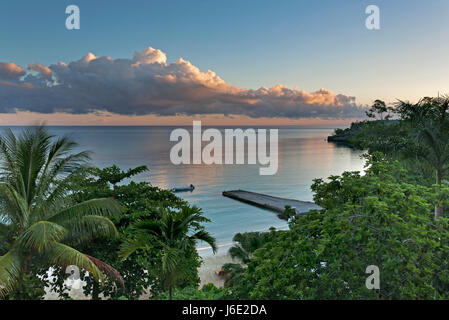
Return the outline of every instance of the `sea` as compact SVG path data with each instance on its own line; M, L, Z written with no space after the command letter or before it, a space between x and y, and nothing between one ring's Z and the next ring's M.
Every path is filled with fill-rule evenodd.
M146 181L157 187L170 189L175 186L194 185L194 191L177 193L178 196L201 208L204 215L211 220L204 227L216 238L220 253L228 250L236 233L252 231L267 231L271 227L278 229L288 229L287 223L277 217L276 213L234 200L223 196L222 191L241 189L276 196L313 202L313 194L310 187L314 179L319 178L327 179L330 175L339 175L346 171L364 171L365 160L361 157L364 152L341 145L327 142L326 138L333 133L334 128L277 127L278 128L263 127L267 132L267 141L270 129L278 129L278 172L274 175L259 175L260 164L173 164L170 159L170 150L177 142L170 141L170 133L179 127L155 126L50 126L49 131L55 135L69 135L79 143L78 149L92 151L91 163L100 168L115 164L124 170L145 164L150 170L132 178L136 181ZM203 257L212 253L207 244L198 243L198 251ZM14 133L19 133L23 127L11 127ZM190 133L193 127L185 127ZM226 128L217 127L222 132Z

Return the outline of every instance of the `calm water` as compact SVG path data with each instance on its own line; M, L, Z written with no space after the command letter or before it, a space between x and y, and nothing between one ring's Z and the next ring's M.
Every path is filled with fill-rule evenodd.
M93 151L92 161L96 166L103 167L115 164L124 169L146 164L151 169L148 173L137 176L134 180L147 181L156 186L168 188L178 185L194 184L196 188L193 192L178 193L178 195L203 209L204 215L212 220L206 227L217 239L217 243L223 245L221 250L225 250L235 233L249 231L263 231L272 226L281 229L286 228L286 223L276 217L275 213L248 205L222 196L223 190L242 189L278 196L308 201L312 201L311 183L314 178L326 178L331 175L340 174L344 171L363 170L364 161L360 158L361 152L326 142L325 138L332 133L334 129L310 129L285 127L279 129L279 169L275 176L259 176L259 165L172 165L169 157L170 149L176 143L169 141L170 132L175 128L167 127L50 127L51 132L58 135L69 133L79 142L81 148ZM209 254L209 250L200 250L201 254L205 255ZM15 127L12 131L19 131L20 127ZM203 243L198 247L204 247Z

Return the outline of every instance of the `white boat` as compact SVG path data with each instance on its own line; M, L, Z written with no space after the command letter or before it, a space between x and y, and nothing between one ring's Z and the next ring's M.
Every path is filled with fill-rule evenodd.
M184 186L176 186L171 189L175 192L177 192L192 191L196 188L191 184L190 185Z

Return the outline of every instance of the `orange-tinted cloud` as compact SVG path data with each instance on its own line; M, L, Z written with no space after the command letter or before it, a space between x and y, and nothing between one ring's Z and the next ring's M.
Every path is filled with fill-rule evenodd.
M52 75L52 72L50 68L39 63L35 63L37 64L29 64L28 69L31 70L35 71L39 74L44 78L50 80Z
M24 75L25 75L25 70L24 72L23 68L12 62L10 63L0 62L0 79L9 80L17 80Z
M280 84L269 88L262 87L256 90L240 88L226 82L211 70L203 72L188 61L181 58L172 63L167 63L166 53L150 47L134 54L133 59L114 59L110 57L96 57L92 52L80 59L67 64L63 63L54 64L48 67L37 63L28 67L35 73L28 74L23 81L13 78L19 82L26 81L35 85L33 89L20 86L6 89L4 85L0 84L0 112L16 110L46 113L62 112L74 114L84 114L102 112L126 116L133 115L184 116L221 114L226 116L239 115L254 118L295 118L348 119L362 116L364 110L355 103L355 98L342 94L336 94L329 90L323 89L313 92L307 92L296 88L292 89ZM23 70L14 64L17 70Z

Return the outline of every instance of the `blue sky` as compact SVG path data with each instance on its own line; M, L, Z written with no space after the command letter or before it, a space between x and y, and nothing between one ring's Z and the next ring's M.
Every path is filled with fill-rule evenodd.
M46 65L77 60L90 51L97 55L131 59L134 53L150 46L166 53L169 63L183 57L202 71L211 70L228 83L241 88L254 89L282 84L290 88L298 87L309 92L325 88L339 94L356 97L357 103L368 104L377 97L392 102L396 98L413 100L425 95L435 95L437 91L449 93L449 44L447 40L449 28L449 0L367 1L348 0L280 1L251 0L239 1L91 1L76 0L68 1L39 1L3 0L0 6L0 62L13 62L25 68L28 64L37 62ZM65 7L70 4L77 4L81 11L81 30L71 31L65 29ZM370 3L380 7L381 30L371 32L365 28L365 9Z

